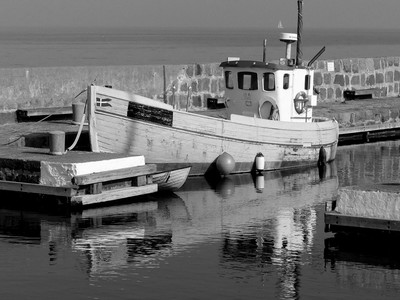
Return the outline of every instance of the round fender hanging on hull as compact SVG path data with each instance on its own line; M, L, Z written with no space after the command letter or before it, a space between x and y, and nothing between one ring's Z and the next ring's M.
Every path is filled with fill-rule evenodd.
M235 162L234 158L228 153L224 152L217 158L216 163L216 167L218 171L221 175L227 175L231 173L235 168Z

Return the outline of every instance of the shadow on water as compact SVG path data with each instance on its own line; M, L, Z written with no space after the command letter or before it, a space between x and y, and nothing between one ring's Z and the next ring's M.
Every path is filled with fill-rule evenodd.
M371 289L383 291L388 290L400 292L400 259L399 255L400 247L400 235L397 233L373 232L368 230L363 231L340 233L336 233L334 237L325 239L324 257L326 267L338 275L340 286L356 288Z
M390 232L392 233L376 231L366 230L363 232L361 231L341 233L336 233L335 236L325 239L324 259L331 264L332 269L335 267L335 263L339 261L359 263L399 269L400 267L400 258L398 254L400 250L400 233Z

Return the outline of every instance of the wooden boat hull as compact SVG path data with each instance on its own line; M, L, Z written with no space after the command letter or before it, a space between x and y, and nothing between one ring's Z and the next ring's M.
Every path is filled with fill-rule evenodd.
M155 163L161 168L177 168L191 165L190 175L202 175L215 169L215 160L224 152L230 153L235 162L235 167L232 173L238 173L249 172L253 170L256 155L261 152L265 159L264 170L272 170L313 164L317 163L321 146L325 149L327 162L335 159L338 136L338 123L332 120L304 123L281 122L238 116L232 116L230 120L174 110L170 106L154 100L112 89L94 86L90 86L88 90L89 108L89 126L91 146L94 152L116 152L145 155L146 163Z

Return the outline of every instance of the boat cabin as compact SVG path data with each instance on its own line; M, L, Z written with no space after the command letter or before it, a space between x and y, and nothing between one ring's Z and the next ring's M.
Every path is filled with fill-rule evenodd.
M317 96L313 94L313 70L307 67L299 67L294 65L293 60L287 59L281 59L279 63L270 63L255 61L242 60L234 58L220 64L223 69L225 81L225 97L229 115L235 114L265 119L295 122L310 122L312 117L312 106L316 105Z

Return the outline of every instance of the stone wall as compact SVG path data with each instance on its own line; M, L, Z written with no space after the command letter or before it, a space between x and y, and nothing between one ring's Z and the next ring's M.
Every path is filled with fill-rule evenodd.
M399 57L384 57L382 58L356 58L318 61L314 64L315 72L314 82L315 86L320 92L319 99L322 101L342 101L344 90L356 90L371 89L374 98L397 97L399 93L400 76Z
M0 112L14 111L18 109L69 106L75 101L85 101L85 93L75 97L91 83L99 85L110 85L114 88L133 92L171 104L180 109L200 110L206 108L208 97L221 97L224 93L223 73L218 63L206 64L154 66L111 66L77 67L27 68L0 69ZM325 102L336 102L343 100L343 91L354 89L366 89L373 88L374 98L395 97L399 95L400 74L399 57L387 57L383 58L363 58L328 60L314 62L315 72L314 84L319 93L319 100Z

